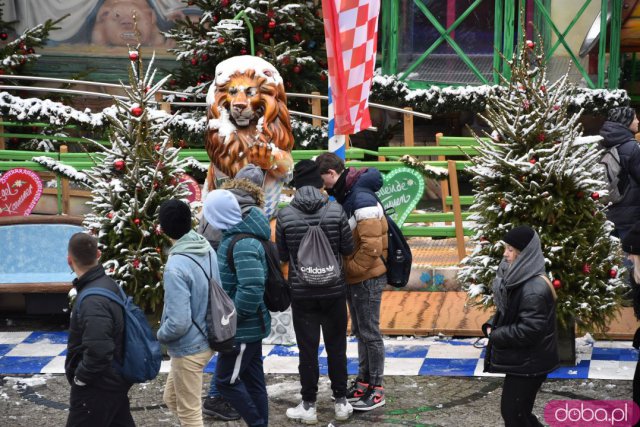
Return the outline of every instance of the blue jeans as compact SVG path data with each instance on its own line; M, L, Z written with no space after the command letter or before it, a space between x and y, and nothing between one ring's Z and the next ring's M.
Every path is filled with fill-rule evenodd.
M212 398L215 397L220 396L220 392L217 388L216 383L215 372L214 372L211 379L210 384L209 391L207 396Z
M384 345L379 325L381 298L383 288L386 284L386 274L357 284L347 285L349 311L351 315L351 330L358 340L359 371L358 378L364 382L373 385L381 386L383 378L385 354Z
M261 341L249 343L236 343L232 352L218 355L215 377L217 388L222 396L240 415L249 427L268 425L268 400L262 360L262 345Z

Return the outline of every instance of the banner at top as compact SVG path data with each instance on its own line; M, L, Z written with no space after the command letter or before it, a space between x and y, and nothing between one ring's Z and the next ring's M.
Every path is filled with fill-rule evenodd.
M371 88L376 56L378 18L380 10L380 0L322 0L329 74L335 114L335 133L339 135L353 134L372 126L368 108L368 99Z

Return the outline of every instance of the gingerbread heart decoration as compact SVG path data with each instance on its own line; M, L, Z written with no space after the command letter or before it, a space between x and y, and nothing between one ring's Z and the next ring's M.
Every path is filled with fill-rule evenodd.
M409 215L414 209L422 197L425 186L423 176L418 172L412 169L406 168L398 168L385 175L383 181L383 186L377 193L385 209L393 208L396 212L390 215L400 228Z
M17 168L8 171L0 177L0 217L5 216L27 216L30 214L42 195L42 182L38 175L32 171L27 169Z

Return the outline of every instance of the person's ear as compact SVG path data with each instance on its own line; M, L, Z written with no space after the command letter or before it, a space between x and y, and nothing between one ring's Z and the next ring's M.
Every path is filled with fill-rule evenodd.
M75 271L73 264L73 260L71 256L69 255L67 255L67 262L72 272L76 272Z
M99 261L101 257L102 254L100 249L97 249L97 260Z

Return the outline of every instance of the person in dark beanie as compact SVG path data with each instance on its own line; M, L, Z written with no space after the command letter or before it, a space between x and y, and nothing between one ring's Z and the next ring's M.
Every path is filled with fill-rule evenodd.
M500 263L493 285L493 298L497 313L482 326L483 333L489 339L486 350L484 372L505 373L501 402L501 414L507 427L543 426L532 412L536 396L548 373L557 368L559 364L557 344L555 291L545 272L545 261L538 234L530 227L522 225L514 228L504 235L503 240L505 245L504 260Z
M159 218L161 229L170 239L172 244L164 271L164 306L159 329L157 333L158 340L167 347L168 353L171 358L171 365L164 391L163 399L168 408L178 417L182 426L203 426L201 395L204 368L213 354L209 346L206 334L206 311L208 306L209 288L209 276L221 283L216 254L206 239L192 230L192 213L188 204L176 199L171 199L162 203L159 210Z
M67 380L71 386L69 412L66 427L95 426L136 426L131 414L128 392L132 385L121 376L112 366L113 361L122 362L124 350L124 315L121 306L117 303L99 295L88 295L82 303L74 305L70 320L65 369ZM94 236L84 233L76 233L71 238L68 245L67 262L78 277L72 282L79 298L86 290L98 288L107 289L118 295L120 291L116 282L108 276L99 260L101 254Z
M346 333L347 327L346 284L342 277L334 283L319 287L306 285L299 279L296 268L290 267L298 264L298 251L302 240L309 227L319 225L330 243L331 249L337 260L352 253L353 241L346 214L338 203L328 201L326 195L322 192L323 182L315 162L301 159L294 167L292 183L297 190L290 205L278 211L276 226L276 242L281 260L290 264L288 280L292 290L292 318L299 351L299 367L302 401L299 405L286 411L287 417L306 423L318 422L315 405L318 389L319 370L318 351L321 330L327 352L329 376L335 402L334 407L336 420L343 421L348 419L354 411L347 399L347 380Z
M638 132L638 121L635 110L630 107L617 107L609 110L607 119L600 130L600 134L604 139L602 146L607 149L615 148L620 158L621 170L619 176L619 188L624 195L621 200L609 206L606 213L608 219L614 223L615 228L614 233L616 237L622 239L635 223L640 221L640 149L634 135Z
M640 320L640 229L640 223L638 221L622 240L622 248L628 255L629 259L632 263L632 269L629 274L632 291L634 313L637 319ZM640 406L640 359L638 360L633 379L633 401ZM640 349L640 327L635 332L632 345L635 349ZM640 427L640 421L634 425Z

